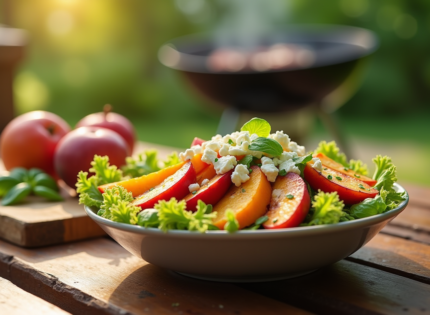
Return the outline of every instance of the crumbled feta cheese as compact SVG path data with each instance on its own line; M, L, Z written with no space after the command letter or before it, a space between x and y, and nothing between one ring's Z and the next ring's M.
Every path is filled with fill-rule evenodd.
M209 149L211 148L206 148L204 151L204 152L201 159L202 161L208 164L214 164L217 157L217 153L213 150Z
M297 153L299 157L300 156L304 156L305 154L305 147L303 146L298 145L296 142L292 141L289 144L289 150L290 150Z
M181 161L191 160L195 154L193 149L188 149L184 152L181 152L179 155L179 157Z
M234 168L235 165L236 167L237 162L236 158L233 156L225 156L220 158L215 162L213 163L217 174L223 174L229 171Z
M292 159L290 160L285 161L280 164L279 169L280 170L284 169L286 172L287 173L292 172L297 174L300 175L300 171L298 167L294 165L296 164L295 163Z
M219 151L220 156L224 156L229 155L229 149L231 146L229 144L225 143L223 143Z
M193 150L195 155L198 154L202 153L202 149L201 145L195 145L191 147L191 150Z
M191 193L198 190L200 187L201 186L197 183L196 183L189 185L189 187L188 188Z
M250 179L249 175L248 177L249 172L246 166L242 164L238 164L240 165L237 165L234 171L231 176L231 179L234 184L238 187L243 183Z
M318 158L313 158L312 160L313 162L312 167L317 170L317 171L322 172L322 164L320 159Z
M270 134L268 138L270 138L276 141L281 145L284 150L289 150L290 139L288 135L283 133L283 131L278 131L274 134Z
M261 171L265 174L268 181L271 182L275 182L279 172L278 168L272 163L273 164L266 164L261 166Z
M242 146L230 146L229 149L229 155L239 156L242 155L246 155L248 152L248 150L244 149L244 148L243 144ZM245 142L246 147L249 146L248 142Z
M209 179L204 179L201 184L202 186L207 184L209 181Z
M221 147L221 143L217 141L211 141L213 140L206 142L205 148L208 148L214 151L218 151Z
M241 146L245 141L249 143L251 141L250 138L249 131L244 131L240 132L239 136L238 136L236 141L237 145Z
M253 133L250 137L251 142L252 141L258 138L259 136L258 135L254 133L254 135Z
M261 164L264 165L268 165L272 164L273 165L274 163L272 159L268 157L262 157L261 160Z
M282 163L286 161L291 160L296 157L298 156L296 152L284 152L278 157L273 159L275 166L279 166Z
M274 189L272 192L272 198L275 198L273 199L280 197L282 193L282 190L280 189Z
M221 142L223 140L223 136L219 134L216 135L211 138L212 142L213 141Z

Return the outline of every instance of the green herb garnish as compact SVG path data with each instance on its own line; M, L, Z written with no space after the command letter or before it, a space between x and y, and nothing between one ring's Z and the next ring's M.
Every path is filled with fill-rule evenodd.
M242 126L241 131L249 131L250 135L255 134L256 134L260 137L267 137L270 135L271 127L269 123L265 120L260 118L252 118L251 120L247 122Z
M252 141L248 148L249 150L262 152L268 154L272 156L278 156L282 154L283 150L282 146L276 141L272 139L260 137Z
M288 194L287 193L286 198L291 199L295 198L294 197L292 194Z
M335 177L335 178L340 181L342 181L342 178L338 176Z
M280 176L285 176L287 173L285 169L281 169L278 174Z
M330 180L332 180L333 176L332 178L332 174L331 176L330 174L326 177Z

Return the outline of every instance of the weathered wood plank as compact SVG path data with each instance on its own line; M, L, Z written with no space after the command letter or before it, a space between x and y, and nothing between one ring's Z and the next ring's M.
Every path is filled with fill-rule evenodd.
M70 314L51 304L19 288L6 279L0 278L0 314L11 315L23 315L34 314L53 315Z
M270 283L252 284L245 284L240 286L274 299L313 311L319 314L421 314L430 313L430 286L426 284L373 268L348 261L344 260L322 269L312 274L299 278Z
M430 246L387 235L378 234L365 246L349 257L348 260L367 265L419 281L430 284Z
M107 239L93 240L35 250L25 249L0 241L0 276L5 277L20 287L74 314L116 314L120 312L138 314L171 314L175 313L204 314L284 314L309 314L306 311L243 289L231 284L209 282L187 278L146 263L130 254L117 244Z

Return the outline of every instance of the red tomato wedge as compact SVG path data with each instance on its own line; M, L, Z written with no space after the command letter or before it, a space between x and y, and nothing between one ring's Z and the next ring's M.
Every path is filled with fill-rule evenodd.
M231 185L231 176L233 169L225 174L217 175L210 180L207 184L202 186L195 194L189 193L184 199L186 202L186 209L191 211L195 211L199 200L203 201L206 204L210 204L214 206L225 194Z
M171 198L175 198L179 200L183 199L189 192L188 186L196 182L196 174L193 166L191 162L187 162L175 173L167 178L159 185L137 197L133 202L133 205L141 207L143 209L152 208L160 200L170 200Z
M322 173L312 167L310 162L308 162L304 170L304 175L305 179L313 189L317 190L319 189L325 192L332 192L336 191L338 193L340 200L343 200L345 204L349 205L358 203L367 198L373 198L380 192L364 182L359 180L356 178L337 171L330 168L323 168Z
M377 181L373 179L363 175L358 174L352 170L347 168L341 164L333 160L322 153L318 153L313 156L320 159L323 166L326 167L330 168L342 173L358 179L364 182L373 187L377 182Z
M191 145L191 147L197 145L201 145L205 142L207 141L197 137L195 137L192 142Z
M305 181L297 174L293 173L289 173L285 176L278 176L273 186L272 196L268 212L266 214L269 219L262 225L266 229L274 229L294 227L298 226L305 218L310 208L310 196Z

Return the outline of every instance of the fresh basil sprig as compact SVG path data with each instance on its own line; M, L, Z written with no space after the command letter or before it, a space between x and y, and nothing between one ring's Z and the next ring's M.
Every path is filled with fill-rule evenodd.
M260 137L252 141L248 148L249 150L262 152L268 154L272 156L278 156L282 154L283 153L283 149L282 147L277 141L270 138L269 138Z
M10 174L7 176L0 177L0 197L2 197L1 204L4 206L16 204L22 201L28 195L32 193L52 201L64 200L58 192L58 187L55 180L50 176L39 169L35 168L29 170L19 167L11 170Z

